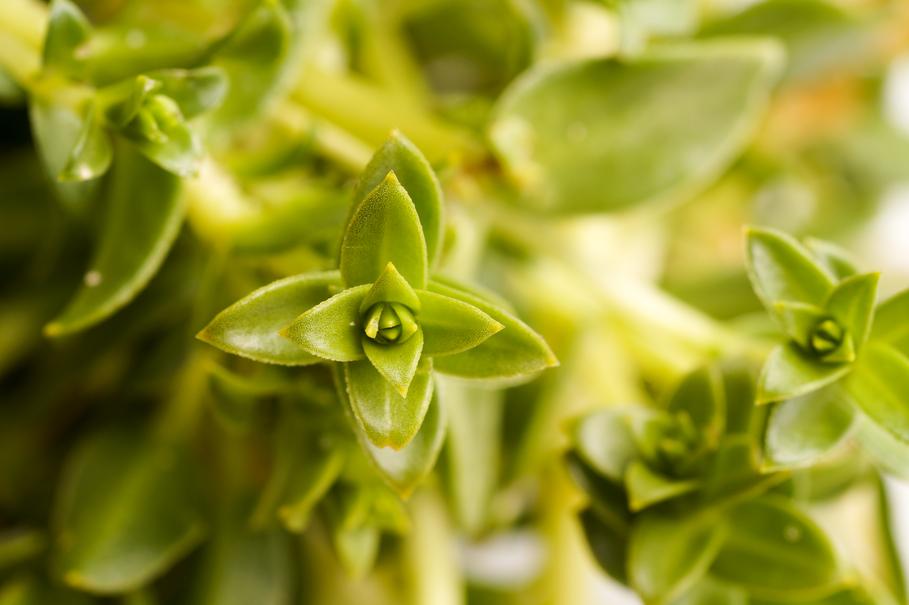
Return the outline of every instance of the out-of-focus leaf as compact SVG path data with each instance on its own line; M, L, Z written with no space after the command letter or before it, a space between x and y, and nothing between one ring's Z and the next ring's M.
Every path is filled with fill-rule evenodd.
M750 603L747 592L738 586L717 581L710 578L705 578L681 598L673 602L673 605L746 605Z
M96 178L104 174L108 170L113 159L113 146L109 136L99 122L99 118L94 109L90 109L84 123L84 127L61 172L57 179L64 181L84 181Z
M8 568L33 558L45 550L47 539L43 532L37 530L21 528L20 529L4 530L0 533L0 572Z
M696 490L700 485L698 481L684 480L676 480L660 475L652 470L645 464L639 461L633 461L627 468L625 476L625 484L628 494L630 508L634 511L639 511L655 504Z
M883 343L872 343L866 349L844 386L851 397L867 416L902 442L909 444L909 406L906 401L909 394L909 359L893 347Z
M511 176L526 193L526 203L540 210L563 213L613 212L653 200L680 199L690 195L711 181L740 151L757 122L779 71L782 56L778 47L769 42L731 41L654 50L632 60L596 59L534 69L513 84L498 103L490 132L493 146Z
M676 387L669 399L667 408L672 413L686 413L705 441L709 443L716 443L725 427L726 415L726 404L722 376L716 367L708 366L688 373Z
M88 42L91 32L91 25L76 5L68 0L54 0L51 4L43 50L43 64L45 68L57 70L71 76L76 76L80 75L82 64L79 53L80 47Z
M69 463L57 501L55 539L55 566L63 580L72 587L99 593L121 593L137 588L154 579L189 552L203 538L204 523L197 500L197 480L181 446L123 432L103 434L85 443Z
M126 305L143 289L158 270L177 236L183 219L185 205L177 177L163 170L132 150L125 147L119 149L106 192L106 213L94 256L81 287L62 312L44 328L47 335L58 336L82 330L103 320Z
M619 483L623 481L627 467L639 455L636 443L623 408L608 408L593 412L580 419L576 424L573 431L573 440L575 449L581 458L595 470L614 482Z
M145 74L151 79L161 83L160 93L172 99L177 103L184 118L189 119L218 107L223 100L228 88L228 84L224 71L216 67L205 67L191 70L183 69L170 69L153 71Z
M609 523L592 509L588 508L580 512L580 521L590 550L599 565L612 577L618 581L623 582L627 581L626 563L628 550L628 528Z
M874 340L890 344L905 355L909 356L909 316L909 290L905 290L882 303L876 310L871 337Z
M857 352L864 344L871 328L877 292L877 287L879 275L875 273L851 276L840 282L831 294L827 304L827 309L832 316L837 319L851 337L854 346Z
M198 338L225 351L261 362L285 365L307 365L319 362L320 358L309 353L302 347L279 333L304 312L329 298L333 288L340 287L340 273L336 272L302 274L276 281L253 292L221 312L198 334Z
M766 307L772 311L774 303L781 301L799 302L823 307L834 287L833 279L813 260L806 248L789 235L775 230L751 228L747 231L746 248L748 273L755 291Z
M764 404L802 396L832 383L849 373L852 368L851 364L838 364L824 363L810 357L793 344L777 346L769 355L764 365L758 384L757 403Z
M98 601L86 595L78 592L72 591L46 581L35 578L23 578L13 580L5 584L0 591L0 605L90 605Z
M766 464L770 466L787 466L809 464L835 448L848 436L854 420L854 411L848 401L844 399L838 386L832 386L775 405L770 413L764 439Z

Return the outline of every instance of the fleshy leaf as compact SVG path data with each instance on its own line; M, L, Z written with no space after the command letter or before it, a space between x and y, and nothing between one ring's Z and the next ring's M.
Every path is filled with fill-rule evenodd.
M380 277L389 262L393 263L398 272L415 288L425 288L427 277L426 246L420 222L414 205L406 191L393 173L389 173L379 185L366 196L353 212L343 237L340 255L340 270L347 286L373 283Z
M849 395L868 417L903 442L909 444L909 359L893 347L883 343L872 343L868 347L844 385Z
M833 279L825 270L812 259L808 251L795 239L784 233L770 229L748 228L746 244L747 268L755 292L769 310L773 310L773 304L779 301L799 302L823 307L834 287Z
M467 303L481 310L505 328L493 335L478 345L461 353L434 357L436 370L443 373L470 378L493 379L512 379L531 375L544 369L558 365L558 361L542 337L525 324L506 311L485 300L463 290L431 281L429 290Z
M199 542L204 532L203 518L198 503L197 482L180 446L154 441L131 433L112 433L99 436L85 443L68 465L57 504L56 517L58 521L55 566L66 583L75 588L101 593L120 593L142 586L164 572Z
M590 550L597 562L611 577L621 582L627 582L627 574L626 565L628 546L628 528L623 524L610 523L595 512L594 508L587 508L580 513L580 521Z
M721 518L706 518L702 515L696 515L685 518L666 517L655 514L645 514L636 520L631 533L628 557L628 574L631 585L647 603L670 603L703 577L719 551L726 534L726 525Z
M672 605L749 605L748 592L737 586L717 581L708 577L701 581L691 590L686 593L682 598L675 601Z
M441 246L443 233L443 208L441 187L431 166L416 146L398 131L394 131L390 137L374 155L365 169L356 186L353 199L355 206L380 184L389 172L393 172L409 195L415 207L421 223L426 245L429 267L435 266Z
M811 253L814 258L837 280L843 280L858 273L858 268L854 261L848 252L839 246L827 241L809 237L804 239L804 244Z
M389 262L381 274L366 295L361 303L360 312L364 313L375 304L382 302L393 302L402 304L411 310L417 312L421 311L421 303L416 293L410 285L397 270L393 263Z
M364 285L346 289L306 311L282 330L281 334L312 355L328 360L344 362L354 361L364 358L364 353L361 345L362 329L359 308L370 286Z
M815 327L827 316L824 309L808 303L785 301L778 301L772 305L770 311L778 321L788 336L804 349L810 350L810 342L812 333Z
M139 113L139 117L148 116L149 122L154 124L161 134L154 136L143 131L139 137L130 132L124 133L143 154L166 170L182 177L187 177L196 175L205 152L198 138L186 122L175 101L163 95L154 95Z
M460 353L478 345L502 330L504 326L474 305L445 295L421 289L418 293L421 304L419 320L424 336L424 355L430 356Z
M715 367L707 366L687 374L678 385L668 401L668 410L673 413L685 412L698 430L702 434L706 441L715 443L723 432L726 418L726 404L722 376Z
M423 334L419 330L404 342L388 344L381 344L373 341L367 337L362 337L362 347L366 356L373 366L395 389L402 397L406 397L411 383L416 373L423 348Z
M838 561L834 549L824 533L811 519L788 502L779 498L766 497L741 504L728 514L728 536L711 569L711 575L741 586L754 596L773 599L798 594L822 596L840 581Z
M367 441L365 445L368 453L384 477L402 497L408 497L434 467L445 438L447 425L446 410L441 404L437 393L433 393L424 419L415 437L401 449L396 450L390 447L378 447Z
M227 93L228 82L222 69L215 67L203 67L196 69L169 69L153 71L146 74L148 78L160 83L159 92L175 101L185 119L191 119L201 114L209 111L219 106Z
M826 306L830 314L837 319L851 337L853 349L858 352L864 344L871 328L876 298L879 275L875 273L851 276L840 282L831 294Z
M638 511L657 503L696 490L699 486L698 481L688 480L676 480L665 477L654 472L641 461L635 460L628 465L625 476L625 484L628 495L629 505L632 511Z
M44 328L48 336L57 336L81 330L100 322L127 304L142 290L157 271L178 234L183 218L185 202L180 192L178 179L131 150L122 148L118 152L106 194L106 212L95 254L80 289L62 312Z
M575 425L573 432L573 441L575 449L581 458L592 468L613 482L621 483L625 476L626 468L638 455L637 447L622 409L614 409L608 408L591 413L580 419Z
M773 349L764 364L758 384L757 403L764 404L789 399L810 393L838 380L847 374L853 367L849 364L837 364L825 363L815 359L802 351L795 344L784 344Z
M905 355L909 356L909 290L904 290L883 302L876 310L873 325L871 336L873 340L890 344Z
M80 74L83 60L80 56L80 48L88 42L92 30L91 25L78 7L69 0L52 0L43 49L43 63L45 68L60 70L67 75L76 76Z
M832 386L775 405L770 413L764 438L765 466L773 467L785 467L810 464L842 443L850 433L855 416L853 408L843 397L838 386Z
M431 360L423 359L419 366L405 398L375 369L370 361L364 360L348 363L344 367L345 382L353 413L361 429L372 444L379 447L403 448L413 439L419 430L428 409L433 390Z
M108 134L100 123L99 117L92 107L85 120L83 130L70 154L65 166L58 177L62 181L84 181L100 177L109 169L113 158L113 146Z
M782 63L780 49L770 41L739 41L652 49L635 58L622 60L597 58L539 67L519 78L502 96L494 112L490 134L493 147L511 177L527 193L526 202L541 210L564 213L583 213L616 211L649 201L676 200L689 196L714 179L742 149L762 113Z
M311 354L297 344L280 334L281 330L289 325L304 312L329 298L332 289L340 285L340 274L336 271L331 272L303 274L279 280L256 290L218 314L196 337L227 352L261 362L285 365L307 365L320 362L321 358Z

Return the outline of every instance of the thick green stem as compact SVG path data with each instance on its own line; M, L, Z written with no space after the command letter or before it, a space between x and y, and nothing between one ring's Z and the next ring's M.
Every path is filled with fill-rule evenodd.
M460 566L456 558L455 544L447 516L442 501L437 493L426 491L418 494L413 498L411 507L415 529L408 535L404 552L405 562L409 571L410 605L463 605L465 601L465 593L460 572Z

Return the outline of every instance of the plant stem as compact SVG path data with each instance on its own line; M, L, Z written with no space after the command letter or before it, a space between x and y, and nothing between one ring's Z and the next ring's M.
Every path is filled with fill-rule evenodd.
M419 493L413 498L411 507L415 529L409 535L404 548L405 561L409 574L411 605L463 605L465 596L459 565L455 555L455 545L447 516L441 498L437 492L427 490Z
M0 5L0 68L8 74L23 88L29 89L40 68L41 62L41 51L47 19L47 9L43 4L35 0L1 0Z

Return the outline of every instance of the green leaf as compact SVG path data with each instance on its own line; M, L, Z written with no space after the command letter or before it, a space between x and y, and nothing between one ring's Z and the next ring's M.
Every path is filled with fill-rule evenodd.
M145 76L161 84L159 92L175 101L178 106L183 117L188 120L218 107L223 101L228 89L228 82L224 71L217 67L204 67L195 69L167 69L148 72Z
M647 603L669 603L692 587L704 576L723 544L727 528L722 519L697 515L680 518L662 516L655 514L644 514L637 518L631 532L628 557L628 574L631 585Z
M423 333L418 331L404 342L385 344L377 343L366 337L362 337L362 347L368 359L373 366L382 376L402 397L406 398L412 381L416 373L423 347Z
M853 432L854 437L879 469L901 479L909 480L909 447L889 430L859 411L856 415Z
M838 386L834 385L775 405L770 413L764 438L765 466L774 467L786 467L811 464L825 454L833 450L847 438L853 425L855 415L852 407L843 397Z
M99 122L99 118L96 112L92 107L85 118L83 130L69 155L66 163L58 177L62 181L84 181L97 178L104 174L110 167L113 157L113 146L107 133Z
M368 513L365 500L370 494L365 490L360 489L352 498L343 493L333 493L326 511L329 522L333 546L343 568L355 579L363 577L374 565L378 552L381 533L378 527L366 523L364 518Z
M839 564L833 547L821 529L806 515L782 498L767 496L743 503L728 513L728 534L722 548L711 569L711 573L718 578L740 586L756 597L772 598L803 599L820 596L832 590L840 580Z
M278 515L284 525L290 532L302 533L308 525L311 512L321 497L325 495L342 471L344 459L342 450L334 448L308 447L305 456L294 461L294 474L289 478L283 504L278 508Z
M72 76L79 76L82 70L84 59L80 57L81 47L86 45L92 32L91 25L78 7L69 0L54 0L51 4L43 50L43 64L45 68L57 70Z
M795 344L778 345L772 350L764 364L759 380L756 403L762 404L794 398L817 390L838 380L850 372L853 366L849 364L832 364L819 361L800 350Z
M637 446L626 417L626 410L622 408L608 408L593 412L583 417L575 424L572 434L574 447L580 457L592 468L613 482L620 483L624 480L626 470L629 464L638 457Z
M559 65L540 66L520 78L506 91L495 108L490 134L493 147L509 174L527 194L527 203L541 210L568 213L584 213L620 210L644 202L687 198L712 181L743 148L762 114L782 62L778 46L767 41L731 41L716 43L652 49L632 60L590 59Z
M686 413L694 425L708 443L715 443L724 431L726 416L726 404L722 376L717 368L708 366L688 373L676 387L669 399L667 408L671 413Z
M625 486L628 494L629 504L632 511L639 511L652 505L696 490L700 485L699 481L689 480L676 480L665 477L651 470L646 464L639 460L635 460L628 465L625 476Z
M811 253L814 259L818 261L836 280L841 281L858 273L858 269L856 264L849 252L839 246L827 241L809 237L804 239L804 244Z
M387 175L391 172L395 174L413 202L421 223L426 245L429 266L433 267L437 262L443 238L443 202L441 186L430 164L412 142L396 129L374 155L360 177L355 189L353 198L355 207L380 185Z
M851 338L855 350L859 351L866 341L871 328L877 292L879 274L871 273L848 277L839 283L831 294L826 306L829 313L844 327Z
M381 474L402 497L408 497L434 467L445 438L447 425L446 410L440 403L438 393L433 393L424 419L417 433L411 441L401 449L394 449L390 447L378 447L369 442L365 443L366 450Z
M282 330L281 334L310 354L323 359L345 362L358 360L364 357L361 341L363 335L360 312L360 306L370 286L364 285L346 289L306 311Z
M118 151L106 193L106 211L94 256L81 287L62 312L44 328L48 336L58 336L82 330L103 320L130 302L146 285L158 270L178 234L183 218L185 203L176 177L154 165L138 154L124 148Z
M340 269L345 282L350 286L376 282L390 261L400 273L414 288L425 288L427 277L426 245L417 213L412 201L393 173L389 173L385 178L354 210L343 237L340 255Z
M580 512L580 521L590 550L598 564L613 578L620 582L627 583L627 573L626 564L628 549L628 529L624 526L609 523L590 507Z
M827 317L825 310L812 304L807 303L784 301L778 301L772 305L770 312L781 325L785 333L803 349L810 350L811 344L811 337L818 324Z
M329 297L333 288L340 286L340 274L336 271L331 272L303 274L279 280L256 290L218 314L196 337L227 352L261 362L285 365L307 365L319 362L321 358L313 355L281 334L281 330L290 324L306 310L315 306Z
M510 379L524 377L557 365L558 361L543 338L528 326L503 309L466 291L436 282L430 282L429 291L471 304L505 327L476 346L461 353L434 357L434 367L438 372L469 378L494 379Z
M478 345L505 328L503 325L472 304L430 291L421 290L417 292L421 303L419 321L424 337L424 356L439 356L460 353Z
M909 289L893 296L881 304L876 310L870 339L890 344L905 355L909 355Z
M47 538L44 532L39 530L20 527L21 528L8 528L0 531L0 572L5 572L10 568L36 558L47 549Z
M72 587L99 593L120 593L135 589L151 581L188 553L203 538L204 524L198 504L197 480L181 446L170 443L154 441L131 432L103 434L88 441L80 448L67 466L56 505L55 566L64 581Z
M346 386L353 413L361 429L372 444L378 447L391 447L400 450L415 437L423 422L430 403L433 389L431 360L423 359L419 366L406 398L402 397L386 379L375 369L370 361L364 360L344 364Z
M373 305L383 302L392 302L401 304L416 312L421 311L421 302L417 294L403 276L398 272L393 263L389 262L362 301L359 313L366 313Z
M191 177L197 174L205 152L198 138L186 122L176 102L164 95L156 94L150 97L137 115L137 119L123 133L145 156L166 170L182 177Z
M844 385L849 395L868 417L901 441L909 445L909 359L892 346L882 343L874 343L868 346Z
M773 310L773 304L779 301L800 302L823 307L834 288L832 277L812 259L808 251L800 243L790 236L779 231L752 227L748 229L746 236L746 261L749 277L756 293L768 310Z
M699 582L693 589L689 591L680 599L674 601L672 605L749 605L748 595L746 591L737 586L720 582L708 577Z
M0 605L91 605L97 601L89 596L65 588L47 581L29 577L6 582L0 590Z

